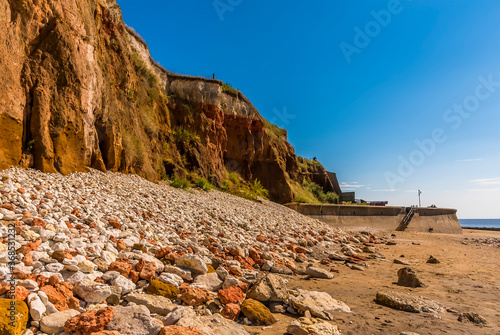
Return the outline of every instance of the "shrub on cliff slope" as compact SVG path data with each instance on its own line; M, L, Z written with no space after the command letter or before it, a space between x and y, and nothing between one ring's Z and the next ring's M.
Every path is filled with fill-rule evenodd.
M255 201L259 201L258 197L266 199L268 198L268 190L263 187L259 180L255 179L254 181L250 183L243 180L239 174L235 172L229 172L220 184L220 190L225 192L251 200Z
M317 184L313 182L310 182L305 179L304 178L303 183L303 184L306 189L307 190L312 193L317 200L321 203L326 203L335 204L339 202L339 198L337 194L333 192L329 192L325 193L320 185Z
M223 93L224 92L230 93L234 94L237 94L238 90L233 88L230 84L226 83L225 82L222 86Z
M207 179L203 178L199 178L195 179L195 185L199 188L205 191L208 191L214 188L214 187Z
M191 183L187 180L176 176L170 183L170 187L171 186L176 188L187 189L191 187Z

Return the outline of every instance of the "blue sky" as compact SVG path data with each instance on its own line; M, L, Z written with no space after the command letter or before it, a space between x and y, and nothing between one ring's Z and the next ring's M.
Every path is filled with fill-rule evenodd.
M288 130L288 138L299 156L318 158L328 170L336 172L344 190L355 190L358 198L369 200L388 200L390 205L418 204L417 190L422 189L422 205L458 208L458 218L500 218L500 1L430 0L408 1L349 0L335 1L261 0L171 1L167 0L142 2L118 0L125 21L147 41L154 59L168 69L178 73L210 77L215 73L216 77L241 90L267 119Z

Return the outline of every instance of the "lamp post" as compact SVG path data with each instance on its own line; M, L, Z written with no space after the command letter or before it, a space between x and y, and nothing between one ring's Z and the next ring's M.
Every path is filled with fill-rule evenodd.
M420 208L421 206L421 195L422 191L420 190L418 190L419 205Z

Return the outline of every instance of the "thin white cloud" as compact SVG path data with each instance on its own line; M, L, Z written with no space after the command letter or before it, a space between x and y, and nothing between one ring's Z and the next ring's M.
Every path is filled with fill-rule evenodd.
M456 162L471 162L478 161L482 161L482 159L480 158L476 158L474 159L466 159L456 160Z
M470 182L475 183L481 186L485 186L500 185L500 178L483 178L485 179L480 179L470 180Z
M482 189L470 189L467 191L472 192L485 192L500 191L500 188L484 188Z
M405 190L406 193L416 193L419 191L417 190Z
M359 182L352 182L348 183L346 182L342 182L340 186L342 190L353 190L358 189L364 186L365 185L359 184Z
M371 189L368 191L377 192L394 192L397 190L395 189Z

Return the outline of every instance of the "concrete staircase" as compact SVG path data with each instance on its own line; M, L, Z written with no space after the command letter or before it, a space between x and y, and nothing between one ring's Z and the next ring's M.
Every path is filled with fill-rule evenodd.
M406 229L417 210L417 208L412 206L405 216L396 230L397 231L402 231L406 230Z

